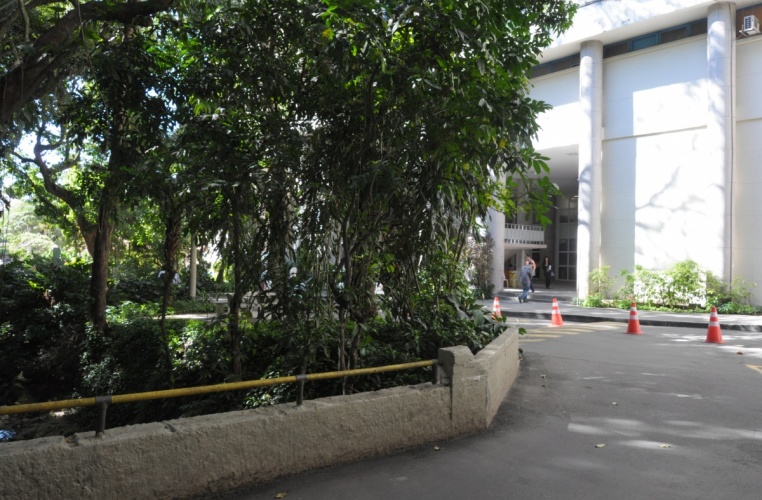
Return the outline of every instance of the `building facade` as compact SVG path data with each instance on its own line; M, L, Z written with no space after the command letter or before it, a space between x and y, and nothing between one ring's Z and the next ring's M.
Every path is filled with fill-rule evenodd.
M542 128L534 147L550 159L551 179L563 192L551 217L555 224L545 229L543 241L517 249L506 245L496 249L495 280L518 251L550 256L559 279L575 282L580 297L588 296L588 272L609 265L613 277L638 265L655 271L690 258L728 282L737 276L749 283L762 283L762 202L762 97L762 40L758 20L762 18L762 3L753 1L643 0L581 1L571 29L544 51L531 79L531 96L553 106L538 119ZM754 288L754 303L762 305L762 287ZM493 214L492 231L499 231L501 214ZM506 240L493 232L496 241Z

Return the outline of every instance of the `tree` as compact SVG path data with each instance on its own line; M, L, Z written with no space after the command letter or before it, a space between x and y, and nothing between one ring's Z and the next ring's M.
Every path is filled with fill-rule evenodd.
M526 185L534 197L524 201L543 214L554 189L547 178L547 167L529 145L537 130L536 117L546 106L528 98L528 74L541 47L548 43L553 32L567 28L573 7L565 2L516 2L488 1L469 3L433 1L412 5L400 2L369 1L328 1L320 17L325 23L307 54L317 54L309 60L307 73L313 85L304 88L302 109L312 126L307 161L301 163L302 244L311 246L317 267L323 259L336 261L326 280L339 305L339 318L349 315L358 326L373 316L373 289L382 269L387 269L385 288L402 302L416 286L420 266L444 264L441 290L447 290L477 219L491 207L507 210L511 186L498 181L506 177ZM349 351L350 366L354 365L361 329L357 326L351 335ZM403 302L397 309L410 310Z
M118 1L88 1L74 2L49 0L31 0L5 3L0 10L0 66L7 68L0 76L0 86L3 90L0 100L0 136L4 135L5 129L17 113L27 104L44 96L58 87L73 74L79 74L85 65L85 61L77 58L88 41L97 40L109 36L109 30L115 26L145 23L152 15L169 9L174 0Z
M544 162L530 147L544 103L529 100L527 75L552 33L567 28L573 5L557 0L524 2L427 0L413 4L389 0L266 0L250 2L196 1L150 25L84 24L80 35L99 34L70 46L89 49L63 91L27 103L38 111L41 150L58 150L62 168L37 162L36 156L25 163L36 168L16 173L40 194L49 193L68 203L93 255L92 324L103 329L109 249L121 209L149 198L162 212L163 264L170 278L179 234L187 229L216 244L233 278L229 331L230 372L236 379L244 373L243 323L238 314L245 293L254 292L271 318L288 318L300 332L316 331L318 321L337 326L330 356L340 369L360 365L359 347L377 311L376 284L384 284L390 320L406 326L418 321L420 289L426 288L438 313L451 314L450 292L462 281L462 262L469 237L489 208L516 210L510 191L520 183L531 196L520 202L542 213L553 191ZM65 184L59 176L66 161L76 166L72 184ZM68 10L56 14L32 2L52 19L68 17ZM293 266L304 286L294 287ZM104 9L128 4L104 1Z
M39 110L34 158L28 158L16 153L18 164L8 164L16 176L46 209L47 214L65 223L70 211L93 259L90 291L91 301L91 323L100 331L104 331L109 269L109 254L119 205L132 196L142 196L134 188L134 168L141 154L160 143L171 121L165 84L162 78L171 65L152 49L155 40L150 31L145 33L133 26L127 26L107 40L100 42L90 55L89 62L80 79L68 82L70 93L50 100L47 106L35 103ZM43 155L47 151L56 151L60 162L51 166Z

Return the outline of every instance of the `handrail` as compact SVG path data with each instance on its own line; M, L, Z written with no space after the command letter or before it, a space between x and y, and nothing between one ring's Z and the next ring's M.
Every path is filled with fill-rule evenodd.
M269 386L287 383L299 383L301 388L304 382L310 381L404 370L437 365L438 360L425 360L415 362L329 372L244 381L192 387L116 395L104 396L15 405L0 406L0 415L47 411L80 407L98 406L100 410L99 421L96 431L96 437L102 436L105 429L105 413L109 404L116 404L204 394ZM301 389L296 404L301 404ZM436 383L436 374L433 379Z

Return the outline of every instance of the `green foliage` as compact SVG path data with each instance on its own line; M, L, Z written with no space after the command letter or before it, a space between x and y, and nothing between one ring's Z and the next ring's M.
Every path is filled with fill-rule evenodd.
M49 259L36 258L30 261L13 261L0 267L0 404L11 404L22 395L37 400L43 400L68 397L78 382L80 372L77 360L84 341L86 312L87 268L82 262L74 262L61 266L54 265ZM25 384L15 386L12 381L20 376Z
M467 240L490 208L544 212L554 192L545 160L529 147L538 129L536 118L547 106L528 97L528 74L551 36L568 28L575 6L559 1L426 2L265 0L260 2L175 2L176 10L146 26L115 26L85 22L80 42L88 48L87 64L76 65L66 86L42 100L4 143L13 144L25 126L37 133L36 158L1 156L17 190L33 197L40 211L73 234L79 232L94 256L91 286L78 286L82 307L92 302L92 321L101 334L84 336L84 318L73 323L80 333L70 371L79 392L105 393L155 389L167 386L350 367L435 356L437 348L460 343L478 351L505 326L483 315L464 277ZM165 311L169 296L157 276L158 269L173 270L182 258L182 238L192 234L219 253L225 283L215 284L231 294L231 314L211 325L163 323L155 320L157 300ZM112 411L116 423L179 411L190 414L241 406L240 394ZM419 378L404 375L329 384L308 394L348 392ZM249 405L285 400L294 389L281 388L247 394ZM13 339L15 351L26 348L19 335L34 319L4 327L2 337ZM257 300L263 319L251 320L238 310L245 296ZM115 263L108 298L108 329L101 317L108 265ZM184 286L169 290L177 300L188 297ZM200 297L214 290L211 284L199 282ZM124 2L104 2L103 9L120 9ZM30 312L48 306L34 302ZM40 299L29 287L30 302ZM37 355L23 351L31 364ZM515 200L513 191L528 193Z
M594 308L607 307L608 303L603 295L597 294L599 293L595 293L587 296L580 304L581 306Z
M591 295L598 295L602 299L606 299L610 298L611 289L617 279L609 276L610 266L605 265L591 271L588 278L589 287Z
M83 376L77 393L86 396L135 393L169 388L167 381L168 368L164 363L163 351L159 325L155 320L126 312L122 314L113 314L112 319L118 316L131 319L112 323L110 333L107 337L91 330L82 355L81 368ZM109 425L122 425L155 419L162 419L171 416L172 401L158 401L124 405L114 405L109 408L108 415ZM167 407L170 411L164 414L163 409Z
M492 250L494 245L494 241L489 232L482 241L475 238L470 238L468 242L468 257L471 263L470 281L475 291L476 295L483 299L493 296L494 286L491 275L492 267Z
M697 263L691 260L677 262L665 272L667 285L663 295L663 302L668 307L687 307L691 305L705 303L706 299L706 276L707 272L700 267Z
M633 274L623 270L621 274L625 281L625 285L616 292L616 300L620 308L629 308L632 301L637 301L638 307L667 310L707 310L713 305L726 314L757 314L759 309L750 305L751 291L755 285L747 283L740 277L735 278L730 287L712 273L691 260L686 260L675 264L665 271L661 272L647 270L641 266L636 266Z

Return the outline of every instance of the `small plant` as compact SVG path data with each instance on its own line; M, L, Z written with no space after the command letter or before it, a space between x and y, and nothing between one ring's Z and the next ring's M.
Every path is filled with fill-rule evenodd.
M677 308L688 307L694 305L702 306L706 304L706 275L707 271L703 270L697 263L689 259L675 264L663 274L665 279L665 286L661 298L661 303L668 307Z
M610 266L605 265L590 272L588 277L589 289L591 295L598 295L602 299L606 299L610 298L610 291L614 284L615 278L610 277L609 274Z
M602 295L595 293L590 295L581 302L581 305L584 307L598 308L603 307L607 307L607 304Z
M742 277L735 277L732 282L728 294L731 301L740 304L751 305L752 289L756 287L756 284L746 282Z
M716 306L719 312L735 314L759 314L759 309L751 305L752 289L757 285L747 283L741 278L736 277L729 286L708 270L703 268L691 259L677 263L665 271L651 271L637 265L632 273L623 270L621 274L625 282L624 286L616 292L615 299L619 308L628 308L633 300L643 308L671 311L699 310L706 311L712 306Z

